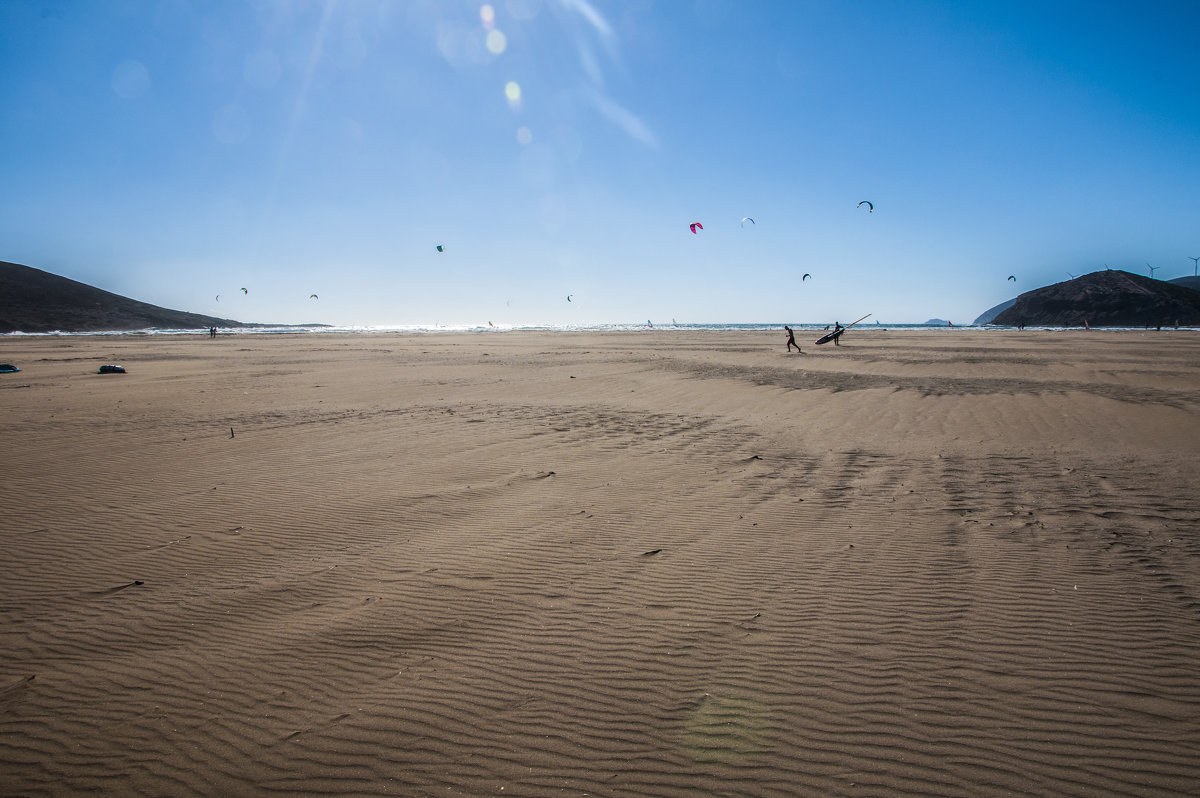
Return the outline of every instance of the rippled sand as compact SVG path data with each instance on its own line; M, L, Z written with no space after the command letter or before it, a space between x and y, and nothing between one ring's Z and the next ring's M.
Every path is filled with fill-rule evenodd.
M0 338L0 360L23 368L0 377L4 438L0 483L0 793L622 796L1006 796L1185 795L1200 791L1200 334L1185 332L848 332L843 343L786 355L783 333L675 332L72 338ZM125 364L127 375L95 374L102 363Z

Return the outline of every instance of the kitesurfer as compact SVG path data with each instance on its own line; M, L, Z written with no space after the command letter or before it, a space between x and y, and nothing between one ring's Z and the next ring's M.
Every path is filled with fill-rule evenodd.
M793 345L796 347L798 353L802 353L800 346L796 343L793 330L789 326L785 325L784 328L787 332L787 350L789 354Z
M836 320L833 332L833 341L835 344L835 346L840 346L840 335L845 328Z

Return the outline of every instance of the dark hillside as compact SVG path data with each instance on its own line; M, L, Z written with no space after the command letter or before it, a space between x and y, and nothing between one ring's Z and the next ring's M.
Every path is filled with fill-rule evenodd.
M1085 322L1093 326L1169 326L1177 323L1191 326L1200 324L1200 292L1183 286L1117 270L1107 270L1090 273L1077 278L1021 294L1012 306L998 313L990 323L1000 325L1084 326Z
M210 327L236 327L245 325L236 321L163 308L124 297L66 278L19 264L0 262L0 332L76 332L123 331L141 329L206 329Z

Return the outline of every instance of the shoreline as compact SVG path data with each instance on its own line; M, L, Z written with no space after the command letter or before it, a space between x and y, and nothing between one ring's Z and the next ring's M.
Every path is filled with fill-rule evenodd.
M277 325L261 324L250 327L217 327L218 335L349 335L382 334L386 335L464 333L586 333L597 334L631 332L762 332L782 330L785 324L799 331L816 332L829 330L833 324L817 323L780 322L772 323L709 324L705 323L647 325L643 324L564 325L518 325L500 324L491 326L475 324L451 325L365 326L360 327L331 325ZM1014 326L972 325L941 326L918 324L892 324L855 328L855 333L913 332L1198 332L1200 326L1174 325L1159 328L1120 326L1069 327L1028 325L1022 329ZM186 329L148 328L139 330L26 332L14 331L0 334L0 340L43 337L196 336L208 337L208 328Z

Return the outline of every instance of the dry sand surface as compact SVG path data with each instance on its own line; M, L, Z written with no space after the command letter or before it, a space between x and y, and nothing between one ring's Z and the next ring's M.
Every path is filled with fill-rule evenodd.
M863 331L847 333L844 344L784 354L784 332L682 332L0 338L0 359L24 370L0 376L4 442L0 479L0 792L6 795L70 794L219 795L263 794L541 796L1155 796L1200 794L1200 335L1189 332ZM95 374L100 363L124 363L126 375Z

